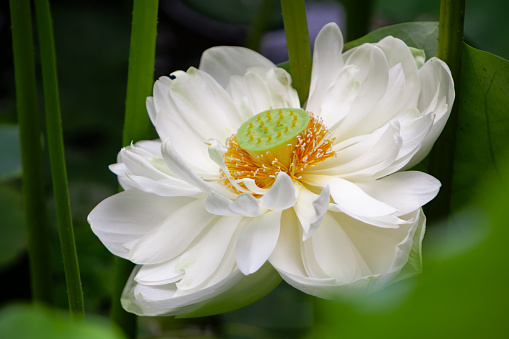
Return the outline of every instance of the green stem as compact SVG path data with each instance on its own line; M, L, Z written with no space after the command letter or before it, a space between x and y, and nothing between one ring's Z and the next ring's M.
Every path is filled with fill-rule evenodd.
M440 12L438 47L438 57L447 63L451 71L455 86L456 98L449 119L441 135L435 144L430 155L429 172L440 180L442 184L440 192L436 198L427 206L427 213L430 220L436 220L444 217L448 215L450 211L452 188L453 166L459 101L461 65L465 8L465 0L442 0Z
M365 35L369 32L370 27L372 18L372 11L373 7L372 4L373 0L343 0L341 2L345 9L346 15L346 41L351 41L359 38Z
M150 123L146 109L146 98L152 93L157 26L158 0L134 0L131 39L129 61L125 116L123 136L123 145L149 138L149 131ZM113 288L111 318L124 332L128 338L136 338L136 316L123 310L120 300L123 288L134 266L131 262L116 257L114 262L113 277Z
M41 302L49 304L53 304L49 244L49 237L43 185L42 168L41 135L39 120L34 60L30 2L26 0L10 0L10 7L16 87L18 123L19 128L23 169L23 196L25 219L28 241L28 247L30 266L32 296L35 302Z
M158 0L134 0L130 51L129 60L125 115L123 138L123 145L126 146L133 140L134 142L145 139L149 134L150 121L146 109L146 98L151 95L153 82L155 51L157 28Z
M41 66L43 81L44 99L46 115L46 124L48 145L50 160L58 228L67 287L70 314L72 319L80 320L84 319L84 306L82 289L70 206L64 150L61 121L59 97L54 38L49 0L35 0L35 8L40 46Z
M114 257L113 274L113 278L111 316L111 320L122 329L127 338L132 339L136 339L137 327L137 319L136 315L126 312L123 308L120 301L124 287L134 267L134 266L131 262L118 257Z
M281 4L289 56L290 66L293 82L293 87L297 90L302 107L308 97L311 75L311 55L308 32L304 0L281 0Z

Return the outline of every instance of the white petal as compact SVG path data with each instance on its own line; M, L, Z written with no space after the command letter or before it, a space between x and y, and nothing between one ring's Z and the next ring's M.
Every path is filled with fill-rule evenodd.
M355 75L356 80L361 83L356 99L352 102L350 110L345 118L333 133L338 142L349 138L371 132L374 128L371 130L365 130L362 126L362 122L366 120L369 113L376 108L386 92L389 80L389 70L387 60L382 50L374 45L368 44L364 44L345 53L346 65L354 65L360 70Z
M185 272L183 279L177 283L179 290L190 290L200 286L216 272L224 257L235 231L243 217L224 217L218 219L216 222L208 226L203 235L188 248L179 259L177 267ZM234 261L232 261L230 270L233 270Z
M303 229L303 241L307 240L314 232L320 224L328 208L330 200L330 190L329 186L326 186L319 195L313 193L304 187L301 187L297 202L293 207L298 217Z
M263 56L249 49L241 47L214 47L205 51L202 55L199 68L212 76L222 87L226 88L231 76L238 75L244 75L248 69L254 67L273 68L277 67L272 62Z
M260 215L266 211L260 207L260 199L256 199L255 197L250 194L240 194L238 198L230 205L230 210L239 215L250 217L256 217Z
M260 198L260 203L261 207L266 208L272 210L283 210L292 207L296 202L298 197L298 193L295 189L292 179L284 172L280 172L277 177L273 185L268 192L264 194L262 198Z
M301 257L301 248L300 246L302 238L299 231L299 220L295 212L291 210L286 210L282 213L280 228L280 235L276 246L269 259L270 263L277 268L293 274L302 275L307 275Z
M386 272L393 263L397 245L403 241L411 229L412 224L406 224L396 228L385 228L375 227L341 213L332 213L335 219L340 223L342 228L365 261L372 274L381 274Z
M147 233L159 227L170 215L193 199L181 197L177 198L163 197L135 190L130 190L119 193L104 200L95 207L88 216L88 220L94 233L98 236L105 246L114 254L124 258L128 258L128 250L123 245L141 238Z
M321 107L326 98L328 89L336 80L344 64L342 55L343 43L343 38L338 26L334 23L329 23L323 27L317 36L315 42L313 54L313 62L309 98L306 105L306 109L318 115L323 115ZM301 98L303 103L306 98Z
M425 226L425 219L421 211L415 211L410 218L414 220L413 224L400 229L386 230L359 223L352 219L352 223L341 219L341 225L372 272L372 275L367 275L349 283L343 283L332 278L315 278L301 274L298 270L285 270L274 262L274 266L287 283L309 294L328 299L345 298L349 299L373 293L381 289L391 283L418 273L421 268L421 247Z
M322 223L311 239L313 247L313 254L316 258L316 260L322 269L328 276L336 279L340 282L345 283L351 282L364 276L371 274L361 255L357 252L356 245L349 237L343 228L343 225L333 218L331 213L326 214Z
M205 208L209 213L221 216L233 216L238 214L230 210L230 205L231 207L232 202L231 200L213 191L211 191L208 196L206 200Z
M153 97L147 97L146 102L146 106L149 117L153 125L155 126L157 114L157 111L154 104L154 100Z
M207 192L211 189L209 185L197 175L192 171L183 159L177 152L173 146L172 142L169 138L163 142L162 147L162 153L164 160L171 171L178 177L188 183L200 189L205 192Z
M168 218L159 225L148 232L139 240L134 244L129 253L129 260L139 264L152 264L161 263L172 259L183 252L208 224L212 222L216 216L205 211L205 199L199 199L191 202L170 214Z
M148 193L153 193L162 196L171 196L175 197L180 196L196 196L201 194L201 190L180 180L170 177L166 179L156 181L149 179L145 177L133 175L126 173L126 178L131 180L131 186Z
M425 137L427 136L433 124L433 116L431 115L420 116L418 109L408 111L399 118L398 121L401 125L400 132L400 136L402 140L402 144L395 161L391 164L372 176L375 178L380 178L396 172L403 168L419 150Z
M330 185L331 195L334 201L343 212L348 214L369 217L375 217L389 215L397 212L397 209L381 201L377 200L366 193L356 184L346 180L327 176L309 175L305 179L322 187Z
M215 166L207 155L207 149L204 142L210 138L224 140L236 131L244 119L240 114L228 94L211 76L204 72L191 68L186 72L179 71L174 73L175 79L170 81L161 79L154 85L154 103L157 113L155 126L162 140L171 138L174 146L180 154L186 154L186 160L194 171L200 174L213 171Z
M159 286L149 286L139 285L131 278L124 290L122 296L122 305L127 311L138 315L149 316L181 316L198 317L227 312L242 307L255 301L269 293L282 280L271 266L267 264L260 268L256 273L246 276L237 270L213 285L207 286L195 292L175 297L176 288L174 284ZM136 274L136 269L132 274Z
M374 174L392 164L400 152L402 141L397 126L388 123L388 125L368 135L356 138L358 141L351 144L347 141L334 146L336 157L323 162L319 163L317 167L307 170L302 178L305 180L307 174L317 174L324 175L339 176L343 178L354 179L368 176L369 177L373 176Z
M255 217L260 215L266 211L266 209L261 208L259 200L254 197L250 194L241 194L233 201L221 195L211 191L207 199L205 207L212 214L224 216L236 216Z
M436 196L440 187L440 182L433 177L425 173L412 171L406 172L399 172L380 179L369 182L358 183L359 187L365 192L376 199L384 202L398 209L403 214L414 211L428 202Z
M413 55L411 49L401 40L390 36L384 38L374 45L381 48L386 56L388 62L389 68L391 68L397 65L401 65L404 72L406 78L411 78L418 77L418 66Z
M421 113L426 115L430 114L434 114L434 122L431 129L423 141L420 149L413 157L410 161L404 168L410 168L418 163L428 154L444 127L452 108L455 96L453 80L449 69L444 62L436 58L432 58L423 65L420 70L421 83L422 90L419 99L418 108Z
M151 285L161 285L173 283L183 278L184 270L177 270L176 267L178 260L174 259L160 264L148 265L143 265L139 270L133 279L138 283L150 286Z
M281 211L270 211L256 218L249 224L245 228L240 235L237 244L237 264L241 272L247 275L255 272L267 261L275 247L278 239L280 228Z

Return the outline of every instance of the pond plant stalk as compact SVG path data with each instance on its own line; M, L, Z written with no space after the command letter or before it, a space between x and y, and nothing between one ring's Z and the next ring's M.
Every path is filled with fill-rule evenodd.
M30 0L10 0L10 10L12 30L12 38L17 104L18 126L19 129L22 164L22 182L23 200L29 259L32 300L36 303L53 304L53 296L51 275L49 236L47 221L46 204L43 183L41 136L38 107L38 100L36 84L34 53L34 46L32 32Z
M146 109L146 98L151 95L154 78L154 65L157 29L158 0L134 0L128 72L124 127L122 144L126 146L133 142L150 138L150 123ZM128 338L136 338L137 326L136 316L125 311L121 304L121 297L124 286L129 277L134 265L128 261L115 256L112 282L113 286L111 316L112 321L120 327Z
M35 0L35 6L36 18L39 37L41 67L43 84L44 100L46 119L47 138L49 153L58 228L68 295L70 315L73 320L84 320L84 302L72 220L65 160L58 85L54 37L49 0Z
M301 106L303 106L308 96L311 77L311 70L312 66L311 59L311 54L304 0L281 0L282 13L287 44L290 66L290 72L292 76L293 87L295 88L299 96Z
M456 134L460 93L461 71L462 52L464 43L463 41L465 6L465 0L442 0L440 11L438 45L438 57L442 60L447 63L451 71L455 86L455 103L453 107L448 121L442 133L435 144L429 156L429 173L439 179L442 184L441 190L435 199L430 202L426 209L428 218L433 222L441 219L450 214L451 205L453 169Z

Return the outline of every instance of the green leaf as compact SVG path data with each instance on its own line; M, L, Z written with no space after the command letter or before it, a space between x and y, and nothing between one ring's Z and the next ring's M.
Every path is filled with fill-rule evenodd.
M479 178L494 175L499 177L501 175L499 167L502 160L507 153L507 144L509 133L509 61L486 52L475 49L465 44L462 56L461 91L459 103L458 128L457 133L453 185L453 206L463 205L467 199L475 194L472 190Z
M367 43L375 43L387 36L392 36L403 40L408 46L424 50L427 59L428 58L436 56L438 43L438 22L413 22L409 23L405 23L384 27L371 32L363 37L349 42L345 44L344 49L345 51L354 47Z
M26 248L26 241L24 219L21 207L21 194L16 191L2 187L0 187L0 214L1 218L0 227L0 232L2 235L0 238L0 268L1 268L13 262Z
M97 339L120 339L124 338L119 331L111 327L110 323L106 320L95 317L87 318L87 322L74 322L69 319L67 314L62 314L55 311L36 306L20 305L14 305L3 309L0 313L0 338L26 338L49 339L88 339L92 338Z
M0 182L12 179L21 176L21 159L19 137L18 129L16 125L1 125L0 128Z

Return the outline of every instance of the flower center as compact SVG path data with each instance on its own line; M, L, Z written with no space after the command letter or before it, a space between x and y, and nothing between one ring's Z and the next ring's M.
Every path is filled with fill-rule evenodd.
M332 149L332 144L334 140L329 138L329 131L322 122L301 109L293 108L265 110L251 118L242 124L237 133L228 139L226 145L228 150L224 156L225 165L229 170L230 180L253 179L259 188L270 188L279 172L286 172L294 181L298 181L306 168L315 167L318 163L334 156ZM229 180L225 176L225 184L233 188Z

